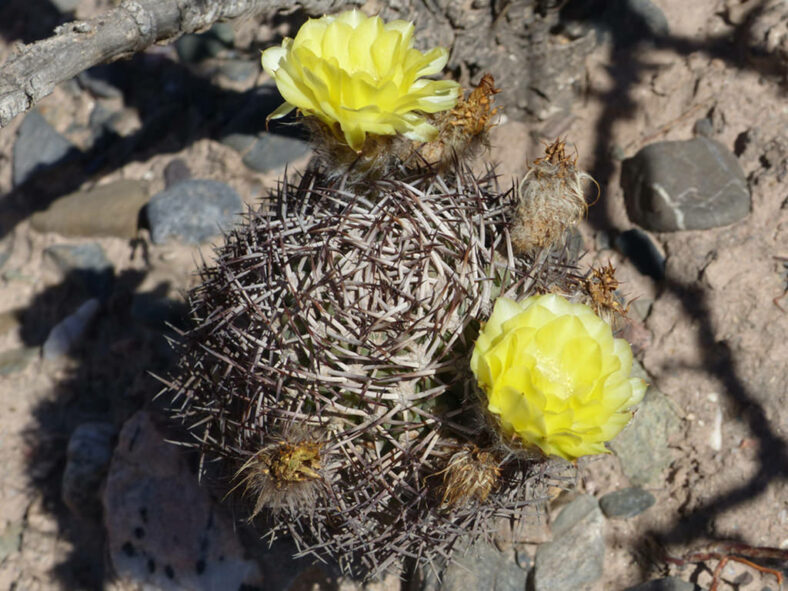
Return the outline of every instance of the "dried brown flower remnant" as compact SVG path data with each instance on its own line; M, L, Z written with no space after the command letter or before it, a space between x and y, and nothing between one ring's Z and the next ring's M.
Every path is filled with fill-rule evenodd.
M419 149L419 153L425 161L440 168L447 166L454 159L473 159L480 149L489 145L488 131L494 124L493 119L500 109L493 106L493 96L501 91L495 87L493 76L488 73L483 75L477 86L465 97L460 97L456 105L453 109L435 115L435 124L439 130L438 138L425 144Z
M255 518L265 506L276 509L286 507L304 507L313 501L317 491L316 486L321 478L321 442L304 440L293 443L285 441L267 446L244 463L236 474L236 478L241 478L239 485L244 487L244 494L253 498L254 506L250 516L250 520Z
M514 213L511 228L512 244L518 254L523 255L529 254L540 248L550 248L559 244L563 239L567 229L577 224L587 212L587 205L584 195L584 182L589 181L594 182L591 176L576 168L576 159L567 155L564 141L559 138L546 147L544 157L535 160L517 188L518 204Z
M479 83L471 92L467 98L460 98L456 106L451 110L449 124L454 127L461 126L465 134L469 136L475 136L489 129L492 125L491 120L499 111L499 107L493 107L493 96L502 90L495 87L493 76L488 73L483 75Z
M448 507L456 507L465 505L473 501L483 503L497 484L500 476L500 469L497 461L492 453L481 450L475 446L467 446L453 455L442 472L443 476L443 486L442 505Z
M621 284L615 276L615 267L609 262L607 266L603 266L599 268L592 268L588 276L581 280L582 287L590 299L589 305L593 308L596 313L604 318L610 313L618 314L624 316L628 313L629 305L624 306L616 296L616 291Z

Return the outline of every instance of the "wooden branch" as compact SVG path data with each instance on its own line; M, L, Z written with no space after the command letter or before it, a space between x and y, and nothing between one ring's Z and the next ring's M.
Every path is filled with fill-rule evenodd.
M4 127L17 115L28 110L40 100L51 93L56 85L95 65L132 55L155 43L170 43L183 34L204 31L217 21L237 18L263 12L300 7L316 15L335 11L349 2L340 0L303 0L296 2L289 0L124 0L119 6L90 20L67 23L56 28L53 37L27 45L20 45L0 69L0 127Z

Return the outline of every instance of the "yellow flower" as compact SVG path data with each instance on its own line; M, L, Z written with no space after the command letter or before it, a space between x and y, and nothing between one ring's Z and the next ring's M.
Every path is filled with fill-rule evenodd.
M427 122L423 114L439 112L454 107L459 94L459 85L452 81L434 81L419 78L441 72L449 57L446 49L438 47L424 53L412 48L413 24L400 19L385 24L379 17L367 17L356 9L337 15L308 20L300 29L294 39L285 38L281 46L268 49L262 53L262 67L273 79L286 102L270 116L277 119L297 108L304 114L317 117L334 130L353 150L360 151L367 134L390 135L400 133L411 139L425 141L432 140L438 130Z
M477 339L472 356L471 368L487 398L488 410L498 418L505 435L518 435L525 444L539 447L544 453L572 460L584 455L607 453L604 443L619 433L631 418L630 408L641 401L647 384L639 378L630 378L632 355L628 342L613 337L611 327L584 304L571 303L556 294L529 297L521 303L502 297L497 300L492 314Z

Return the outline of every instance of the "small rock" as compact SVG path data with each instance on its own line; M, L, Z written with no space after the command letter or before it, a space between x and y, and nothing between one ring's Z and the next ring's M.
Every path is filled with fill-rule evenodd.
M120 180L90 189L73 193L57 200L45 211L34 214L31 219L31 226L36 230L42 232L56 232L64 236L82 237L113 236L124 238L134 238L137 234L140 211L149 199L146 182L134 180Z
M163 243L170 239L177 239L190 244L198 244L232 227L243 207L241 199L235 190L222 182L211 180L194 179L181 182L163 191L152 197L146 209L153 242L159 244Z
M614 240L615 247L632 262L636 269L642 274L658 281L664 279L666 259L646 233L636 228L619 233Z
M18 330L21 325L20 317L22 313L18 310L8 310L0 313L0 336L4 335L14 330Z
M257 140L257 136L243 133L228 133L222 137L220 142L242 154L243 154L250 150Z
M91 112L88 121L88 125L91 129L94 136L98 136L108 127L111 120L115 113L99 102L97 102Z
M482 589L492 591L522 591L525 587L529 570L521 567L516 561L513 549L503 553L488 543L478 541L469 551L462 555L455 554L453 562L442 572L440 582L436 577L434 571L428 567L423 568L423 579L419 587L419 591L464 591L468 589Z
M52 5L60 12L63 13L75 12L80 0L50 0Z
M14 252L14 247L15 233L12 230L0 238L0 269L2 268ZM1 234L4 228L0 227L0 232Z
M668 141L651 144L623 163L621 181L630 220L649 230L664 231L708 229L735 223L748 215L751 201L745 176L735 156L720 143L704 136L685 141Z
M676 577L667 577L660 579L654 580L631 587L628 588L624 591L694 591L699 590L699 587L691 583L682 580Z
M633 487L612 492L601 497L599 501L600 507L605 516L609 518L618 518L625 519L633 517L642 513L652 506L656 501L653 495L647 491L637 487Z
M178 183L187 180L191 178L191 172L188 166L184 160L177 157L168 163L163 172L165 183L165 187L169 188Z
M117 429L109 422L87 422L79 425L72 434L69 440L66 453L67 459L62 479L61 495L64 502L75 515L85 517L94 517L99 515L101 506L99 496L100 487L112 457L114 439Z
M111 292L114 279L114 269L112 264L107 258L102 247L97 243L87 243L83 244L58 244L47 247L43 252L43 256L52 262L64 276L74 275L82 284L90 296L98 298L103 301L107 299Z
M101 98L119 98L123 96L122 91L110 81L113 73L111 69L113 65L99 65L82 72L77 76L77 80L82 88L89 91L95 96Z
M22 348L8 350L0 353L0 376L5 376L23 371L39 351L36 347L26 347Z
M201 487L179 448L166 442L163 434L158 431L148 413L141 411L132 416L122 427L106 481L103 497L108 552L112 566L121 580L127 579L144 588L185 589L200 591L248 588L254 584L264 589L257 564L246 557L244 547L238 542L232 518L213 502L206 488Z
M260 71L261 67L258 62L245 60L228 60L219 65L219 71L230 80L236 82L243 82L255 75Z
M553 541L540 545L536 552L534 574L534 591L553 591L559 589L579 589L596 581L602 576L604 563L603 516L595 499L588 495L582 495L574 500L561 511L553 526L555 536Z
M206 32L201 34L189 34L181 36L175 43L176 50L181 61L194 63L210 57L216 57L224 50L232 47L234 39L234 32L231 25L224 23L217 23Z
M32 111L26 115L19 128L18 135L13 147L13 185L17 187L26 181L35 173L62 162L76 155L78 151L74 145L54 129L38 111Z
M308 154L311 148L308 143L299 139L273 134L264 134L243 157L242 161L248 167L259 172L267 172L282 167L296 159Z
M713 138L715 134L713 124L711 118L706 117L696 120L696 121L693 127L693 133L697 136L702 136L708 138Z
M661 472L673 460L668 444L670 436L677 431L680 425L680 417L666 396L652 385L649 385L644 397L628 426L614 439L610 443L610 447L619 459L622 470L633 486L644 486L655 484ZM641 378L650 383L651 379L639 363L633 359L632 376Z
M0 537L0 564L2 564L6 557L17 552L21 547L22 539L22 535L24 528L22 522L13 522L7 524Z
M100 304L98 299L93 298L83 303L76 311L57 324L50 332L43 346L42 353L44 359L54 359L68 352L81 338L87 329L90 323L99 310Z

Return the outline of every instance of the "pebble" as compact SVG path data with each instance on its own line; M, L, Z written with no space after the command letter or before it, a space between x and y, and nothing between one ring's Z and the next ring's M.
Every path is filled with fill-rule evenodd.
M11 231L1 237L0 238L0 270L11 256L13 254L14 248L15 233ZM2 233L2 229L0 226L0 233Z
M120 180L89 189L73 193L57 200L45 211L34 214L31 218L31 227L40 232L55 232L64 236L81 237L113 236L123 238L134 238L137 234L140 211L149 199L147 183L136 180Z
M311 149L306 141L295 138L274 134L266 133L260 137L243 157L242 162L248 167L259 172L266 172L281 168L293 161L309 153Z
M603 538L604 520L596 499L589 495L580 495L563 509L553 524L554 539L538 547L536 553L533 582L535 591L554 591L558 589L579 589L598 580L603 574L605 544Z
M119 98L123 96L122 91L111 81L115 72L112 71L113 66L111 65L99 65L82 72L77 76L77 80L82 88L87 90L97 97L102 98Z
M38 348L34 347L24 347L0 352L0 376L5 376L23 371L29 364L38 352Z
M627 519L633 517L642 513L655 504L656 500L654 496L649 492L637 487L632 487L609 493L601 497L599 501L600 507L605 516L609 518L614 518Z
M175 158L167 164L163 172L166 189L180 182L191 178L191 171L185 161L179 158Z
M242 212L243 206L241 199L237 192L227 184L213 180L194 179L181 182L153 196L146 208L153 243L160 244L174 238L188 244L198 244L232 227L236 220L236 216Z
M428 567L423 568L423 578L420 583L419 591L464 591L468 589L482 589L492 591L522 591L525 587L529 571L518 564L513 549L503 553L487 542L477 542L466 554L455 553L453 562L442 572L439 581L432 569Z
M672 453L668 445L669 439L680 427L681 420L673 405L663 393L650 384L633 418L628 425L609 445L618 458L623 472L633 486L656 485L663 469L672 462ZM641 378L649 382L653 382L637 360L633 360L632 376Z
M98 299L92 298L83 303L75 312L68 316L52 328L43 346L42 355L44 359L54 359L67 353L82 337L93 319L99 310L100 304Z
M243 82L255 75L260 71L261 67L257 61L241 60L226 60L219 67L219 71L230 80L236 82Z
M126 422L121 430L104 487L103 500L108 553L111 566L120 579L130 580L142 588L181 589L203 591L223 589L263 588L258 564L248 558L236 535L233 519L213 502L207 489L200 485L179 448L167 442L147 412L139 411Z
M50 246L44 249L43 254L44 258L49 260L64 276L73 277L81 283L91 297L96 297L103 301L107 299L111 293L114 280L114 268L112 264L107 258L103 248L97 243L84 243L82 244L58 244Z
M24 524L21 522L12 522L7 524L0 536L0 565L9 556L19 551L21 547Z
M68 443L66 455L66 464L62 478L61 495L63 501L75 515L82 517L97 517L101 509L99 491L112 456L116 429L111 423L94 421L80 424L71 435Z
M233 45L234 33L232 26L226 23L217 23L206 32L201 34L189 34L181 36L175 43L176 50L181 61L194 63L210 57L215 57Z
M750 211L751 199L745 176L737 159L726 147L714 140L700 136L690 140L657 142L643 148L633 157L623 162L621 181L628 213L631 220L648 230L659 231L697 230L726 226L745 218Z
M615 247L632 262L636 269L643 275L651 277L658 281L664 279L666 259L646 233L636 228L617 234L614 240Z
M698 591L701 589L693 584L682 580L676 577L666 577L636 585L628 588L624 591Z
M18 135L13 147L13 185L17 187L29 179L33 174L69 159L77 154L78 150L72 143L54 129L38 111L31 111L25 117L18 131Z

